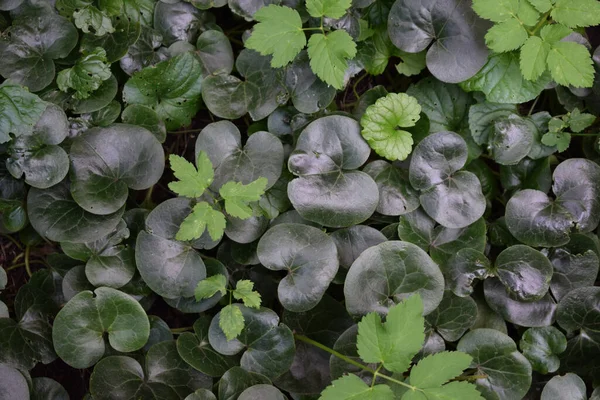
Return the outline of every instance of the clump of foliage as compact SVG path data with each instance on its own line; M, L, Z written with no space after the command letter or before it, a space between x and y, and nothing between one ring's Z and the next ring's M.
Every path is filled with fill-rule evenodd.
M0 0L0 399L6 392L11 399L309 400L392 399L513 400L598 399L600 394L600 239L600 143L597 119L600 114L599 2L595 0L305 0Z

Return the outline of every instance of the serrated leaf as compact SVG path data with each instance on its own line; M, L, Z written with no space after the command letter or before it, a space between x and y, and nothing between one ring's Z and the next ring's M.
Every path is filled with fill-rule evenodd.
M226 306L220 311L219 320L219 326L222 330L226 337L229 342L234 339L241 333L244 328L245 324L244 316L239 308L236 304L231 304Z
M570 42L558 42L553 44L547 59L549 69L554 80L559 84L566 86L570 85L576 87L590 87L593 85L594 73L594 69L591 57L586 47L578 43Z
M62 70L57 76L56 82L60 90L67 93L69 89L75 90L74 98L79 99L85 99L89 97L91 93L98 89L102 83L110 78L112 74L110 69L110 65L106 57L106 51L102 48L98 47L78 59L73 67Z
M468 368L472 360L471 356L465 353L459 352L439 352L431 355L423 359L411 369L410 378L410 384L422 389L438 387L444 384L450 380L462 374L463 371Z
M483 398L475 385L467 382L452 382L438 388L425 389L424 392L428 400L454 400L458 399L463 400L483 400Z
M399 129L401 127L410 127L414 126L420 117L421 108L416 99L413 97L403 93L391 93L386 96L378 99L374 104L368 107L361 120L361 124L363 128L361 133L372 149L380 155L392 161L406 159L412 150L413 141L411 133L405 130Z
M194 206L191 213L184 219L175 237L177 240L186 241L197 239L201 237L205 229L207 229L212 240L218 241L223 235L226 225L226 220L224 215L219 211L214 210L207 202L200 202Z
M552 1L550 0L528 0L529 3L538 11L542 13L544 13L548 11L552 8Z
M600 24L600 3L596 0L556 0L551 15L552 19L561 24L572 28L592 26Z
M397 64L396 65L396 69L399 74L402 74L407 76L411 76L419 74L426 66L426 51L415 53L409 53L398 50L398 54L403 61Z
M274 5L270 5L259 10L254 14L254 19L259 22L254 28L252 34L245 43L246 47L257 51L263 55L272 55L271 66L275 68L283 67L293 60L304 47L306 43L305 33L302 29L302 22L300 16L297 11L289 7Z
M236 285L236 287L233 291L233 297L238 300L242 300L245 306L258 309L261 304L261 296L258 292L254 291L254 283L249 280L239 280Z
M410 365L412 359L422 347L425 338L424 329L423 304L419 293L390 308L385 323L382 323L380 315L376 313L370 313L365 316L358 325L357 350L362 360L369 363L382 363L387 370L394 372L402 373L406 371Z
M209 298L213 296L219 291L224 296L227 292L227 277L222 274L217 274L200 281L195 289L194 294L197 301Z
M24 87L6 80L0 86L0 144L10 140L9 134L12 133L16 136L32 133L34 126L40 118L46 108L47 104L36 95L31 93Z
M593 124L596 119L596 116L586 113L581 113L576 107L569 115L567 121L571 130L576 133L579 133Z
M182 157L174 154L170 155L169 159L174 176L180 181L169 182L168 187L178 195L193 198L200 197L210 185L213 182L214 174L212 163L206 153L202 151L198 155L196 163L197 167Z
M520 50L520 68L522 73L525 78L531 81L537 80L547 69L547 57L550 50L550 45L537 36L531 36L526 41Z
M561 40L573 32L572 30L562 25L558 24L551 25L547 25L542 28L540 32L540 36L547 44L552 44Z
M516 19L512 18L497 24L490 28L485 36L486 43L491 50L498 53L506 52L517 49L522 46L528 37L528 33L520 22Z
M308 42L308 52L310 60L310 65L313 72L326 83L338 89L342 89L344 81L344 76L348 67L347 60L356 57L356 45L349 34L343 30L337 30L326 35L320 34L315 34L311 36Z
M571 139L571 135L567 132L561 131L557 131L553 132L548 132L542 136L541 141L544 145L549 146L556 146L559 152L563 152L569 147Z
M319 400L393 400L395 397L390 387L386 385L377 385L370 387L357 376L351 374L335 380L323 391Z
M329 18L338 19L345 15L347 9L351 7L352 1L350 0L306 0L306 9L311 16L316 18L325 17Z
M265 191L268 180L262 177L246 185L239 182L228 182L222 186L219 192L221 196L225 201L225 209L228 214L236 218L245 219L252 217L253 213L252 209L248 204L251 202L258 201Z
M480 17L496 22L502 22L512 17L518 13L519 9L519 0L473 0L473 9Z
M86 33L92 33L98 36L102 36L108 33L114 32L115 30L110 19L106 13L91 5L85 7L78 10L73 13L73 21L77 27Z

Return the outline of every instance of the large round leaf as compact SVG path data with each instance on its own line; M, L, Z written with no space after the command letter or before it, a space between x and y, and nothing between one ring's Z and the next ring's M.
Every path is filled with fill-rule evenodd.
M257 251L258 257L262 265L272 270L280 270L287 271L288 275L281 280L278 289L278 297L284 308L296 312L302 312L310 310L318 304L338 270L338 256L336 247L332 239L320 230L310 226L298 224L279 224L268 230L259 241Z
M228 370L239 363L239 357L233 356L223 355L214 350L210 344L208 339L210 322L210 318L205 317L201 317L193 324L194 333L186 332L182 333L177 340L177 350L181 358L190 365L199 371L209 376L220 377Z
M452 256L462 249L470 248L482 252L485 250L486 240L486 225L484 219L481 218L465 228L447 228L441 225L436 227L431 234L432 238L429 245L429 252L432 259L440 265L444 265Z
M109 356L100 361L95 367L90 379L90 391L94 399L103 400L129 399L168 400L180 400L198 389L210 389L212 385L212 379L194 370L181 359L177 353L175 341L156 343L146 354L143 366L136 359L125 356Z
M547 292L553 272L553 266L544 254L528 246L520 245L516 245L508 248L501 252L496 259L495 274L513 296L520 300L527 301L533 301L541 299Z
M483 280L491 275L491 264L488 258L480 251L470 248L463 248L451 256L446 265L447 277L447 286L455 295L463 297L469 296L473 292L473 288L476 279Z
M563 333L553 326L531 328L524 332L521 338L519 345L524 355L530 362L534 370L544 374L552 373L558 370L560 363L558 355L565 351L567 345L567 341Z
M512 165L517 163L530 153L533 146L535 134L537 133L537 129L534 123L515 114L512 114L507 117L497 119L494 124L494 133L489 143L492 156L497 163L503 165Z
M363 225L356 225L349 228L340 229L330 234L336 246L340 269L338 271L338 275L335 279L335 283L342 283L345 278L347 271L355 260L359 257L362 252L368 248L377 245L386 241L387 239L382 233L371 227Z
M384 215L403 215L411 212L418 208L420 204L417 191L412 188L408 180L407 170L403 170L384 161L379 160L368 164L363 171L371 176L375 181L379 190L379 202L376 211Z
M246 144L242 147L241 135L237 127L229 121L220 121L206 126L199 135L195 145L195 152L196 158L201 151L206 152L215 170L215 175L211 188L218 190L225 182L234 181L247 184L261 177L268 178L266 189L272 187L280 177L284 158L283 146L278 138L265 131L256 132L249 137Z
M521 399L525 396L531 384L532 378L531 366L527 360L517 349L515 342L508 336L498 331L490 329L477 329L466 334L457 345L457 349L474 357L470 367L477 368L476 374L487 376L486 378L478 379L475 383L486 399L496 399L500 400Z
M279 323L279 317L274 311L265 308L253 309L236 303L235 307L239 307L245 321L245 327L237 338L229 341L219 326L220 313L215 316L211 322L208 339L211 345L217 352L226 355L234 355L245 349L240 362L241 367L250 372L261 374L271 378L279 376L290 368L294 358L295 348L293 334L287 326Z
M424 306L424 314L429 314L439 305L442 299L444 290L444 279L439 268L422 249L411 243L396 241L389 241L370 248L364 251L351 266L345 281L344 292L348 312L352 315L361 316L374 311L385 314L391 306L402 301L414 292L418 292L423 300Z
M67 116L61 108L49 103L44 112L34 127L32 135L20 135L15 138L10 145L9 150L10 157L6 164L8 169L14 177L19 178L24 174L26 183L37 188L44 189L52 186L62 181L68 173L69 167L69 157L63 148L58 146L68 135L68 123Z
M148 339L150 327L147 315L141 305L129 295L111 288L101 287L92 292L88 291L81 292L71 299L56 316L52 332L54 347L58 355L68 364L75 368L86 368L92 366L102 358L106 350L104 334L108 333L108 341L113 349L122 352L130 352L142 348Z
M28 400L30 399L28 383L26 379L18 369L6 364L0 364L0 375L2 378L0 381L0 398L19 400Z
M587 400L586 387L585 382L577 375L572 373L568 373L563 376L554 376L544 387L541 394L541 400L561 400L565 399L576 400Z
M202 33L199 37L196 43L197 50L196 53L202 67L202 73L204 77L212 74L216 75L225 74L230 74L233 68L234 62L234 57L232 48L228 38L223 32L216 30L209 30Z
M191 42L195 40L206 19L210 14L204 12L196 8L190 3L182 1L170 1L168 2L158 2L154 10L154 27L163 38L163 44L169 46L177 41L184 41Z
M238 400L287 400L286 396L274 386L265 384L259 384L251 387L243 391L238 398Z
M32 400L69 400L70 398L68 393L62 385L56 381L50 378L43 377L39 377L32 380L32 388L31 392L32 396Z
M72 198L68 181L66 180L50 188L43 190L33 188L28 192L27 205L28 216L35 230L42 236L54 241L64 241L80 243L98 240L113 231L121 219L125 206L108 215L98 215L90 213L79 206Z
M71 192L76 202L87 211L95 214L104 215L117 211L126 201L128 194L128 188L136 190L147 189L158 181L162 174L164 167L164 154L161 145L151 133L145 129L131 125L121 124L116 124L107 128L93 128L76 138L71 147L72 175L72 181Z
M476 320L477 316L477 306L474 300L469 297L461 297L455 296L451 291L446 290L439 306L431 313L427 316L426 320L437 333L447 341L451 342L459 340L465 332L472 327Z
M285 84L289 92L292 103L295 109L301 113L312 114L327 107L332 102L335 97L336 91L334 87L326 84L315 75L311 68L307 52L302 51L286 69L285 78Z
M488 51L483 38L489 25L478 17L473 11L470 3L459 0L440 1L402 0L396 0L390 11L388 19L388 31L391 41L401 50L411 53L416 53L424 50L433 42L427 53L426 59L428 68L435 77L442 81L454 83L462 82L476 74L487 62Z
M554 297L559 300L574 289L593 285L597 278L600 264L599 259L595 252L591 250L578 251L568 243L566 246L552 249L547 256L552 263L554 268L554 273L550 285L551 291ZM572 235L572 240L575 235Z
M266 376L256 373L247 371L239 367L233 367L223 375L218 384L218 398L222 400L236 400L244 390L255 385L262 384L270 384L271 382Z
M484 291L486 301L490 308L502 316L507 321L521 326L530 327L539 327L551 325L555 320L556 304L548 292L541 300L525 302L511 298L504 285L497 279L490 278L484 281Z

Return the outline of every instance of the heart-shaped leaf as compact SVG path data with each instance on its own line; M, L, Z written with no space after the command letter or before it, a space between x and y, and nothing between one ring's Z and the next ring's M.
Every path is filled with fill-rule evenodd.
M349 269L344 286L344 293L348 312L352 315L363 315L374 311L385 314L391 306L400 302L415 292L419 293L424 302L424 314L428 314L437 308L443 298L444 284L444 278L439 268L422 249L411 243L396 241L389 241L367 249L356 260ZM411 278L407 279L410 274Z
M362 252L368 248L377 245L386 241L387 239L382 233L373 228L363 225L357 225L351 227L337 230L329 235L334 242L337 249L337 255L339 262L339 267L338 274L335 279L335 283L342 283L345 278L347 271L355 260L359 257Z
M296 312L303 312L314 308L319 302L338 270L338 256L335 244L331 238L320 230L311 226L296 224L279 224L268 230L259 241L257 251L258 257L262 265L269 269L287 271L288 276L282 279L278 288L278 297L284 308Z
M225 373L219 381L218 388L218 398L224 400L236 400L244 390L255 385L264 384L269 384L272 382L266 376L256 373L247 371L239 367L233 367Z
M475 322L477 317L477 307L475 301L469 297L460 297L456 296L450 291L446 290L439 306L431 313L427 315L426 320L436 332L446 340L450 342L459 340L468 329L470 329Z
M384 215L401 215L412 212L419 207L420 203L417 191L412 188L409 182L407 171L399 168L382 160L370 162L362 171L371 176L375 181L379 190L379 202L376 211Z
M104 334L108 332L108 341L111 347L120 352L130 352L142 348L148 339L150 327L147 315L139 303L130 296L117 290L105 287L99 287L93 293L89 291L80 292L67 303L56 316L52 332L54 347L58 355L68 364L75 368L86 368L92 366L102 358L106 350Z
M511 294L519 300L528 301L533 301L541 299L548 291L553 272L553 267L549 260L540 252L528 246L520 245L516 245L507 248L500 253L496 259L495 274Z
M455 295L463 297L469 296L473 291L473 287L476 279L483 280L491 275L491 264L489 260L484 254L477 250L470 248L463 248L450 257L448 261L445 269L448 273L447 280L448 287Z
M530 362L534 370L544 374L552 373L558 370L560 363L559 355L564 352L567 346L567 341L563 333L553 326L530 328L523 333L519 346L522 350L523 354Z
M551 291L554 297L559 300L574 289L593 285L598 275L599 265L599 258L593 250L585 250L580 252L569 243L563 247L552 249L547 256L552 263L554 268L554 273L550 285Z
M72 179L71 192L76 202L87 211L95 214L104 215L113 213L123 206L128 196L128 188L139 190L149 188L158 181L162 174L164 167L164 157L163 150L156 138L148 131L142 128L124 124L116 124L106 128L93 128L87 131L76 139L71 146Z

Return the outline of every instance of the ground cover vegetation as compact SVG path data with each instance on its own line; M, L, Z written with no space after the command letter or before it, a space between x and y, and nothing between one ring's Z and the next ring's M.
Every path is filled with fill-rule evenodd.
M600 400L600 144L597 118L600 114L600 1L585 0L0 0L0 399L285 400L520 400Z

